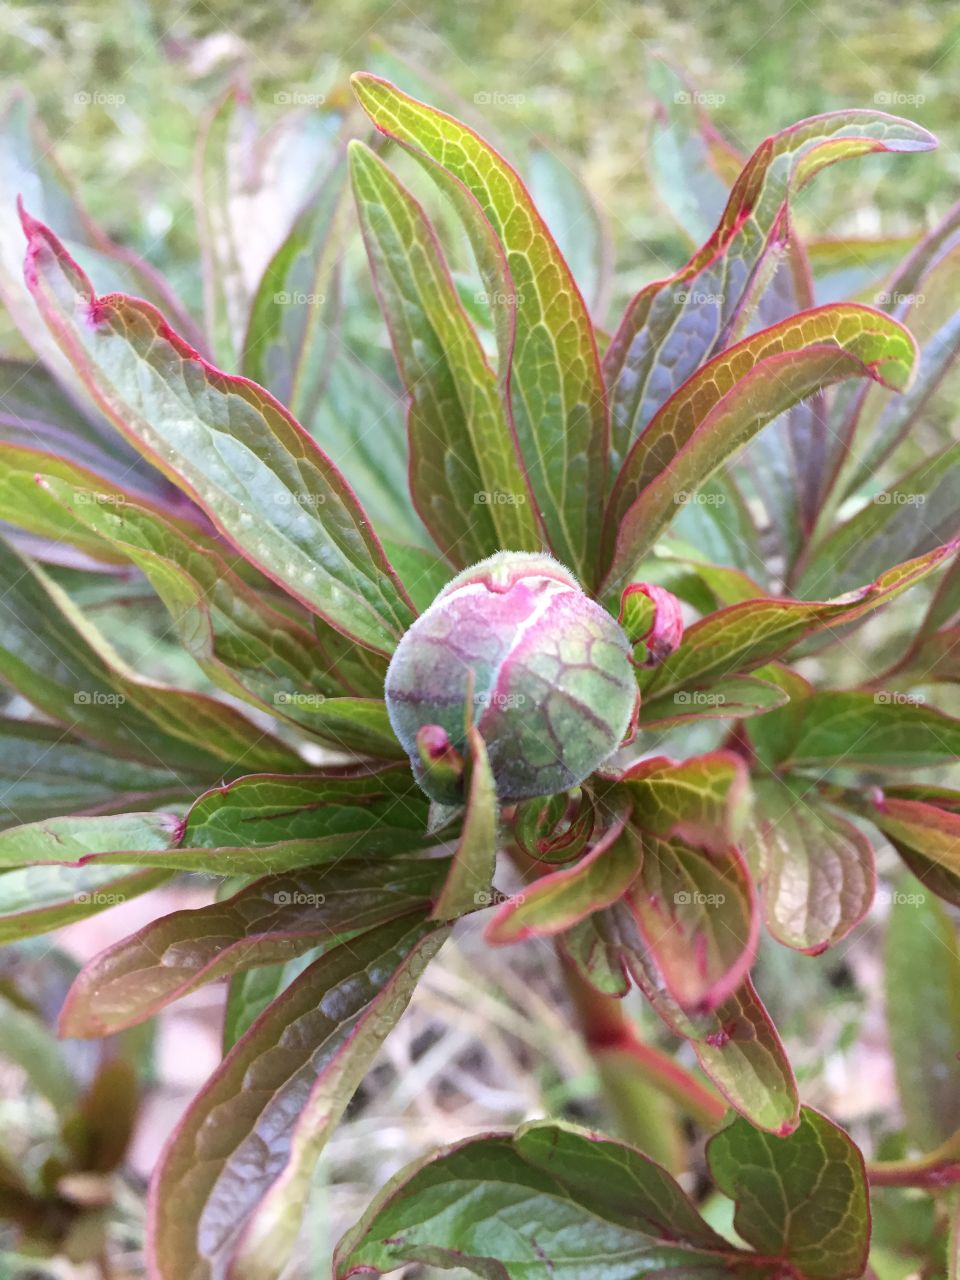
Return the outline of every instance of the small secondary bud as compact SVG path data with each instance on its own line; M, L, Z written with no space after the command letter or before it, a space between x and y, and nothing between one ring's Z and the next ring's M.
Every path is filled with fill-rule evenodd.
M547 555L501 552L458 575L404 635L388 669L385 693L391 724L409 756L419 783L431 798L450 805L462 797L462 779L424 759L421 732L430 725L429 748L465 752L467 725L475 724L485 742L500 801L509 802L565 791L587 779L617 749L630 724L637 696L627 637L611 616L584 593L574 576ZM435 731L447 734L445 746Z
M622 594L618 620L633 646L644 643L646 652L642 665L649 668L659 665L678 647L682 639L684 627L680 603L673 594L655 584L631 583Z

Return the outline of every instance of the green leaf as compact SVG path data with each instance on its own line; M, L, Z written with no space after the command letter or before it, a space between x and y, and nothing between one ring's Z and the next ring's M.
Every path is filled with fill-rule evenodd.
M854 621L886 603L942 566L957 551L955 541L883 572L876 581L835 599L820 601L793 600L774 597L744 601L700 619L685 630L680 646L657 668L641 675L644 698L663 702L665 693L687 687L705 690L735 672L748 671L770 661L807 636Z
M715 152L719 144L718 136L709 132L709 124L700 107L698 94L675 69L658 57L650 57L647 66L648 87L655 101L649 144L649 169L658 197L693 242L698 246L708 239L722 213L729 196L729 183L718 169ZM742 168L743 159L734 155L737 172ZM728 158L733 148L725 148Z
M233 707L204 694L183 691L140 676L127 665L64 592L0 538L0 679L13 687L38 708L81 735L125 751L149 763L167 764L181 776L211 778L226 773L233 775L254 768L289 770L303 766L299 754L247 719Z
M923 1151L933 1151L960 1130L960 957L954 924L938 901L915 881L902 877L892 895L885 950L886 1018L901 1107L907 1127L908 1141ZM929 975L922 985L922 997L918 998L918 975Z
M640 875L629 891L627 901L636 918L639 929L671 995L683 1009L714 1010L736 991L753 964L758 939L759 919L753 883L743 859L735 847L707 852L677 839L665 840L643 833L644 858Z
M613 254L613 248L605 220L584 178L578 175L583 163L578 158L562 158L553 147L540 144L533 140L526 166L527 184L532 203L544 219L592 314L601 321L607 310Z
M308 420L324 390L325 379L336 350L334 327L339 299L338 273L346 225L346 172L339 163L323 179L316 195L310 200L266 268L251 303L250 313L242 348L244 375L268 389L301 423Z
M463 568L504 548L539 552L543 540L528 485L519 461L496 381L475 331L460 302L433 228L422 208L376 155L357 141L350 145L351 175L364 238L401 376L409 394L408 426L411 461L411 494L421 517L448 558Z
M14 867L31 864L54 863L78 865L82 859L93 853L117 850L145 851L170 849L178 842L183 821L172 813L122 813L114 815L57 817L4 830L0 834L0 867Z
M914 798L908 788L885 790L874 788L868 797L847 797L847 804L865 817L886 836L916 874L921 873L916 864L919 858L920 867L932 865L949 873L960 876L960 793L927 796L923 793Z
M158 274L128 249L114 244L91 220L55 161L51 142L26 97L16 92L9 98L0 117L0 277L0 298L20 332L61 384L71 389L73 381L68 366L37 314L23 283L23 245L14 201L20 195L42 216L55 221L77 257L105 291L126 289L161 307L193 342L202 342L197 328Z
M382 379L341 340L331 360L324 394L304 424L331 457L346 459L350 482L366 510L377 512L377 528L383 539L435 549L409 499L408 456L401 391Z
M211 1280L229 1271L236 1280L272 1280L282 1272L295 1241L316 1158L390 1029L400 1017L423 970L447 936L447 930L424 923L422 916L411 916L374 929L321 957L287 988L234 1047L192 1104L172 1135L153 1180L148 1209L150 1267L159 1280ZM211 1117L216 1116L216 1142L210 1146Z
M318 947L320 955L382 923L428 908L443 878L445 864L433 860L404 862L379 860L372 863L341 860L332 865L291 875L266 877L229 898L202 908L176 912L157 920L109 948L83 968L64 1003L60 1023L61 1035L88 1038L112 1034L154 1016L160 1009L205 984L260 965L284 963Z
M679 838L704 847L721 850L740 840L750 807L749 779L742 759L732 752L718 751L677 762L665 757L651 757L632 766L623 776L615 790L623 790L632 799L632 824L658 836Z
M473 910L489 896L498 851L498 811L495 783L483 738L472 725L468 731L470 781L462 830L446 880L434 906L431 918L441 921L454 919Z
M755 786L755 815L746 851L761 887L761 899L768 931L781 942L800 951L815 954L836 943L864 918L872 903L877 882L872 844L855 825L835 814L799 782L764 777Z
M569 268L515 171L479 136L458 121L407 96L385 81L366 74L352 77L358 98L377 128L425 160L428 171L455 203L472 243L490 300L498 343L501 378L532 490L556 556L589 583L594 569L602 496L605 490L609 430L604 389L593 330L584 303Z
M453 1145L402 1171L383 1190L337 1248L334 1265L336 1280L363 1274L385 1275L410 1262L444 1270L460 1267L491 1280L573 1280L598 1274L598 1265L610 1280L628 1280L640 1276L687 1276L710 1280L739 1273L735 1264L749 1258L709 1228L685 1193L667 1172L638 1151L598 1135L549 1121L534 1121L511 1135L485 1135Z
M916 701L904 701L890 694L855 691L823 691L814 694L803 702L792 741L783 741L783 759L793 767L816 765L917 768L954 763L960 752L960 721Z
M338 125L337 117L314 111L289 112L268 132L259 138L254 110L245 92L231 88L207 118L199 138L195 168L197 224L202 252L206 327L214 340L217 357L233 367L238 363L252 298L269 262L279 248L332 157L332 144Z
M570 962L589 985L602 994L621 998L628 993L630 986L621 948L610 925L610 912L596 911L559 936L556 943L562 955Z
M164 505L183 505L182 497L162 475L139 457L91 405L88 418L58 385L49 371L40 364L0 357L0 441L24 454L28 451L54 455L60 460L88 468L146 499L158 500ZM17 233L17 253L22 256L22 233ZM20 286L26 294L22 279L22 263L18 263ZM30 305L37 324L36 309L31 300Z
M372 649L388 653L411 620L409 605L362 508L336 468L281 405L253 383L218 372L172 331L156 309L120 294L97 299L87 279L51 232L24 213L28 244L28 283L48 325L105 412L127 438L200 503L220 530L271 578L345 634Z
M0 827L32 822L37 819L74 812L94 810L101 813L126 810L148 803L161 804L182 796L189 797L194 791L169 770L114 757L54 726L0 717Z
M907 330L881 313L853 304L838 304L804 312L747 338L716 356L688 380L658 411L630 451L615 482L604 519L603 563L608 567L604 591L612 592L635 576L638 563L689 496L771 420L817 390L851 377L868 377L901 391L909 384L917 348Z
M284 964L265 965L235 974L229 982L224 1018L223 1049L225 1055L248 1030L268 1005L323 953L324 947L314 947Z
M861 1275L866 1264L870 1233L870 1218L866 1175L862 1155L845 1132L811 1108L802 1108L799 1128L783 1139L755 1130L741 1118L709 1140L707 1151L709 1169L719 1188L738 1202L733 1222L739 1235L761 1253L784 1259L806 1280L850 1280Z
M611 391L613 453L622 462L634 440L639 438L658 409L709 357L720 350L743 315L773 247L789 235L788 200L821 169L838 160L877 151L910 152L929 150L937 144L927 131L907 121L880 113L857 110L831 113L800 122L759 144L738 178L714 233L677 274L646 287L632 300L604 358L605 375Z
M9 943L47 933L121 904L164 883L172 873L161 869L122 873L112 866L61 866L52 864L20 867L0 873L0 943Z
M858 512L815 547L799 579L798 591L803 595L828 589L840 591L880 571L893 561L933 552L948 538L954 551L958 544L956 538L960 517L957 500L958 480L960 476L960 445L956 445L923 462L906 476L873 497Z
M640 874L644 855L644 845L639 833L621 818L613 821L584 857L571 867L544 876L502 905L486 930L486 941L502 944L561 933L623 897Z
M64 1059L61 1046L54 1035L34 1012L17 1004L5 994L0 993L0 1058L19 1067L24 1071L30 1087L48 1099L62 1118L68 1116L79 1102L79 1092L76 1080L71 1076Z
M361 836L367 852L397 852L417 846L397 843L405 838L421 838L427 827L429 803L406 766L370 771L355 767L330 768L304 777L267 775L249 776L227 786L209 791L195 802L184 823L183 843L212 850L225 846L263 846L290 839L311 839L319 845L328 838L349 840Z
M278 610L233 569L220 551L144 507L123 499L114 502L47 474L34 476L34 491L44 495L144 573L168 609L183 645L213 682L225 690L306 728L322 725L324 700L342 693L381 694L386 669L381 659L362 650L318 620L316 630Z
M675 1033L691 1042L701 1066L727 1100L754 1125L777 1134L790 1133L796 1125L799 1112L797 1085L786 1053L772 1021L748 978L713 1012L689 1012L682 1009L669 990L641 938L633 915L622 905L605 914L608 936L617 942L623 963L662 1021Z
M637 725L644 729L658 726L667 726L689 720L744 718L763 715L784 705L787 700L785 692L769 682L750 676L725 678L709 684L709 688L678 691L653 697L642 703Z

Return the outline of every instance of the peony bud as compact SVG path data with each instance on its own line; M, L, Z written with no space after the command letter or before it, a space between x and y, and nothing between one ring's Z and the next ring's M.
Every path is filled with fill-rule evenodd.
M587 779L617 749L630 724L638 693L627 638L615 620L585 594L571 573L546 555L501 552L456 576L402 638L388 669L385 694L391 725L408 754L421 787L435 800L448 804L462 800L462 779L455 768L427 768L424 746L434 744L432 757L455 760L465 750L467 722L473 721L485 741L500 801L508 802L565 791Z

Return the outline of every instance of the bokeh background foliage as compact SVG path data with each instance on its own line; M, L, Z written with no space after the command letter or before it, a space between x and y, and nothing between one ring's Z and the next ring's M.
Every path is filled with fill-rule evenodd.
M624 3L619 0L525 0L524 4L377 3L146 3L142 0L101 0L95 3L0 4L0 61L6 81L25 84L87 208L115 240L140 252L164 273L192 309L201 309L192 180L196 136L213 104L233 84L249 90L265 127L292 107L317 102L353 111L345 77L394 51L459 97L465 115L517 159L539 141L580 173L605 218L615 249L617 273L608 316L644 281L664 276L686 261L690 248L650 179L647 159L652 53L682 67L716 125L741 152L800 117L842 107L879 107L917 120L941 138L937 156L870 158L836 170L797 201L797 225L810 236L907 237L932 224L956 197L960 171L960 132L955 89L960 73L960 9L949 3L760 3ZM428 977L317 1171L311 1249L320 1276L331 1244L383 1178L413 1153L482 1127L549 1112L603 1121L594 1069L559 1011L559 983L538 952L490 950L467 929ZM883 932L868 924L856 949L840 948L817 960L769 946L761 957L758 982L790 1049L804 1093L864 1138L896 1093L885 1053L880 946ZM172 1117L207 1074L218 1049L219 996L213 992L161 1021L151 1065L151 1104L119 1203L122 1275L141 1275L142 1178ZM891 1191L876 1227L892 1241L883 1280L908 1276L914 1261L898 1261L900 1241L925 1230L926 1204ZM0 1127L42 1138L46 1104L24 1093L16 1067L0 1073ZM0 1278L81 1275L64 1262L29 1263L0 1253ZM180 659L153 636L156 675L169 678ZM135 654L140 634L118 615L113 642ZM67 939L81 957L112 939L88 934ZM171 890L170 907L205 901L195 886ZM638 1003L633 1011L654 1039L661 1034ZM39 975L49 944L33 948ZM875 1130L875 1150L897 1156ZM15 344L3 320L3 350Z

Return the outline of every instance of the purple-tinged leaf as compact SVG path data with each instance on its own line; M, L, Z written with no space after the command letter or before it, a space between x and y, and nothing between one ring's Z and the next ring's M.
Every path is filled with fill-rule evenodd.
M809 549L798 578L797 591L803 597L827 591L840 592L884 570L892 562L943 551L942 543L955 552L960 543L960 514L956 497L960 478L960 443L923 461L907 475L869 499L857 513Z
M98 955L83 968L65 1001L59 1024L62 1036L88 1038L112 1034L145 1020L198 987L260 965L285 963L315 948L324 953L374 927L429 906L443 880L444 863L433 860L363 862L342 860L328 866L284 876L270 876L213 905L164 916Z
M628 795L632 805L631 824L661 837L680 839L719 853L740 840L750 808L749 778L742 759L731 752L718 751L679 762L665 757L650 758L633 765L618 782L616 791Z
M904 328L878 311L850 303L807 311L749 337L720 353L690 377L657 412L628 454L614 484L604 519L602 559L606 571L605 592L619 590L631 577L640 576L639 563L683 502L771 420L820 388L854 377L868 377L900 391L909 384L916 355L916 344Z
M695 370L724 344L772 250L789 237L788 202L793 195L822 168L838 160L878 151L927 151L937 144L927 131L902 119L867 110L831 113L800 122L760 144L737 179L715 232L685 267L667 279L647 286L633 299L604 359L605 373L611 392L613 455L622 462L634 440L642 434L657 411Z
M326 379L338 349L334 330L339 302L339 271L346 230L346 175L344 165L338 163L321 181L320 186L265 269L252 301L242 349L244 375L266 388L300 421L307 425L324 391Z
M195 201L202 254L206 326L214 340L216 357L232 368L238 365L252 300L266 269L333 158L333 143L340 124L337 118L310 109L287 113L274 127L260 137L253 108L245 91L231 89L210 113L199 136L195 169L196 181Z
M915 873L923 878L922 867L932 865L951 876L960 877L960 793L938 788L906 787L873 788L866 794L845 792L839 801L849 809L870 821L886 837Z
M845 937L863 918L872 904L876 886L876 872L872 844L860 829L822 804L815 792L806 792L801 784L762 778L755 786L755 812L746 851L760 888L763 910L768 929L782 944L815 955Z
M118 294L96 298L88 280L50 231L24 213L28 245L26 271L28 282L48 325L105 412L131 442L196 499L218 527L260 569L340 631L376 651L388 653L412 617L410 606L365 513L337 469L283 407L257 385L214 369L183 341L152 306Z
M424 968L446 938L448 930L427 924L419 914L380 926L327 953L311 965L270 1005L224 1059L172 1134L153 1178L148 1208L150 1269L158 1280L275 1280L287 1264L299 1227L316 1159L387 1034L401 1015Z
M357 96L378 129L424 160L428 171L455 204L471 240L491 302L498 345L504 401L509 407L529 480L555 553L591 585L606 476L609 427L605 393L593 329L583 300L568 267L516 172L477 134L449 116L408 97L386 81L366 74L352 77Z
M56 817L0 831L0 868L12 868L33 864L56 863L77 866L91 854L115 851L161 851L175 847L181 835L183 822L175 813L148 812L95 816Z

